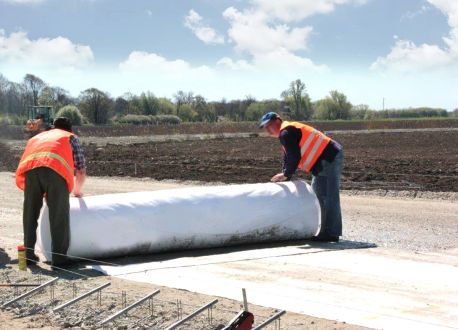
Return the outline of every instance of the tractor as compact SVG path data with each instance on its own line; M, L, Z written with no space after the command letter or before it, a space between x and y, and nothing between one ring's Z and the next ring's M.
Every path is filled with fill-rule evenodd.
M54 111L52 106L31 106L28 110L28 119L25 126L24 131L26 138L31 138L37 134L42 132L51 128L53 123Z

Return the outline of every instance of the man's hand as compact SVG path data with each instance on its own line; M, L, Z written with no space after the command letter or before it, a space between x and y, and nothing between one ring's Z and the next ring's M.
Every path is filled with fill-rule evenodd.
M76 192L74 191L72 195L77 198L79 198L83 197L83 193L81 192Z
M283 173L279 173L275 175L271 178L271 182L280 182L287 181L288 179Z
M82 189L82 188L84 184L86 175L86 171L84 170L76 170L75 173L75 185L73 191L73 196L79 198L83 196Z

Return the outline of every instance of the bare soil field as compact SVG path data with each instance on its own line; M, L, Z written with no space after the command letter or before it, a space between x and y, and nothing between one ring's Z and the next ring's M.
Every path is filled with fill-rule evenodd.
M138 143L126 141L122 144L110 143L110 138L103 138L105 145L93 143L84 143L85 154L88 162L88 174L96 176L117 176L148 177L160 180L169 179L232 183L246 183L267 182L273 174L281 171L282 157L280 145L277 139L261 136L238 138L213 138L194 140L175 140L159 142ZM454 192L458 192L458 151L456 145L458 138L458 130L423 130L337 133L332 136L344 146L345 160L341 188L353 190L396 190ZM11 148L7 145L0 143L0 169L14 171L22 152L21 148ZM307 175L298 171L296 177L310 179Z
M116 125L94 126L85 126L75 127L75 131L79 136L84 137L91 136L96 137L142 136L155 135L213 134L234 133L259 133L258 122L222 122L220 123L183 123L179 125ZM403 120L395 119L364 121L318 121L310 122L311 125L323 131L356 130L393 129L415 129L438 128L458 128L458 118L433 118L429 119L423 118L421 119L407 119ZM14 126L0 125L0 137L7 139L23 139L22 127L18 126Z
M209 182L240 183L252 183L268 181L271 176L281 171L282 155L278 140L266 137L252 137L250 138L215 139L195 141L171 141L160 143L151 143L124 145L107 145L101 148L94 145L86 145L85 149L89 163L89 171L92 175L101 176L109 175L116 176L151 177L159 180L166 179L193 180ZM374 189L432 191L458 191L458 155L455 142L458 138L458 131L414 131L397 133L335 134L334 138L344 146L345 154L345 162L342 181L342 189L370 190ZM298 171L297 177L308 178L305 174Z

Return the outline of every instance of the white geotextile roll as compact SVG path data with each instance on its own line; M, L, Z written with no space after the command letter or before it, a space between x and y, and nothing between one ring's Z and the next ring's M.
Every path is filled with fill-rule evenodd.
M195 187L153 191L100 195L70 199L70 217L71 239L67 255L88 258L102 258L174 250L223 246L248 243L308 238L316 234L320 224L320 210L319 203L310 185L303 181L291 182ZM44 256L46 260L51 260L51 243L48 208L44 205L39 221L37 248Z

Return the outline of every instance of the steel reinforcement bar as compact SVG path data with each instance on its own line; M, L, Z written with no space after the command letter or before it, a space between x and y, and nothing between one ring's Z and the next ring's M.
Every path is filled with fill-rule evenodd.
M279 318L284 314L287 312L284 310L281 311L275 314L269 318L259 325L253 328L252 330L259 330L265 327L274 321Z
M181 320L178 321L174 323L165 329L166 330L171 330L176 328L189 320L203 311L211 307L218 302L218 299L216 299L201 307L192 313Z
M60 278L58 278L56 277L33 289L3 304L1 307L4 308L22 299L32 295L39 291L45 287L51 284L52 284Z
M101 322L100 325L104 326L106 324L114 320L123 314L124 314L133 308L137 306L145 301L150 298L160 293L160 290L157 290L153 292L144 297L130 305L123 309L110 316Z
M53 309L53 312L56 312L77 302L91 295L96 292L105 288L111 285L110 281L96 288L73 299L65 303L58 306Z

